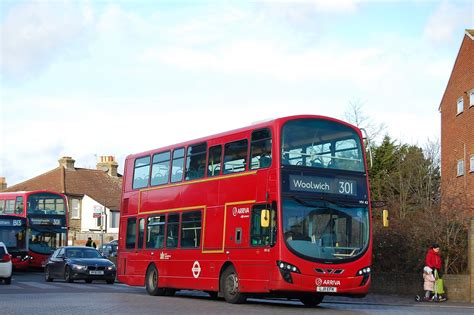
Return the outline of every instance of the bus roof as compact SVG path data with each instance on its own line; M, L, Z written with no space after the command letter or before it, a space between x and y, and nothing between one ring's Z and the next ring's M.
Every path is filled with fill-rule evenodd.
M132 154L129 155L125 158L128 159L151 154L159 150L166 150L171 149L177 147L184 147L189 145L207 141L211 139L219 138L238 133L257 129L267 127L273 125L278 125L283 123L289 120L302 119L320 119L332 121L338 123L343 124L356 130L360 133L359 128L344 121L334 118L326 116L318 115L294 115L292 116L287 116L274 119L270 119L257 122L248 126L211 135L179 143L170 144L170 145Z
M0 192L0 197L9 196L30 195L32 194L45 193L54 194L63 196L63 194L58 192L46 190L34 190L32 191L23 191L5 192Z

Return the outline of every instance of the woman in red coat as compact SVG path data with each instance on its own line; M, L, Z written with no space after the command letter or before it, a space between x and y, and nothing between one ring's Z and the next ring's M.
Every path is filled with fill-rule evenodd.
M433 270L436 269L439 273L441 270L442 263L439 251L440 251L439 245L434 243L428 251L425 260L425 265L433 269Z

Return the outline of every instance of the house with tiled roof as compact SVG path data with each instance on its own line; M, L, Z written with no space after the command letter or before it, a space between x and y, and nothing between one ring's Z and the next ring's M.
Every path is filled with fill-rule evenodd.
M68 244L73 245L85 244L88 236L92 237L99 245L103 240L104 244L112 239L118 239L118 233L122 180L122 176L117 172L118 164L113 156L102 156L95 169L78 168L74 166L75 160L70 157L62 157L57 168L25 181L2 190L2 192L41 190L49 190L64 193L68 198L69 208L68 223L69 221Z
M474 215L474 30L466 30L448 82L439 107L441 115L441 195L443 208L463 212L468 217Z

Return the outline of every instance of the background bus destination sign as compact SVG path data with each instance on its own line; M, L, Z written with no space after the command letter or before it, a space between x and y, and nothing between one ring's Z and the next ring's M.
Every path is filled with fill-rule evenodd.
M357 195L357 181L353 180L344 179L336 178L328 178L312 176L307 176L289 175L289 187L291 191L298 191L309 192L324 193L344 195L355 196Z

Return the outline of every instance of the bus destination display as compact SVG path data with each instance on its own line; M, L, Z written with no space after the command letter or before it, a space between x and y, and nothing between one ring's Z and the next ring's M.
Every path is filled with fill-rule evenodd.
M311 176L307 176L289 175L289 190L294 191L309 192L324 193L353 196L357 196L357 181L353 180L338 178L330 178Z

